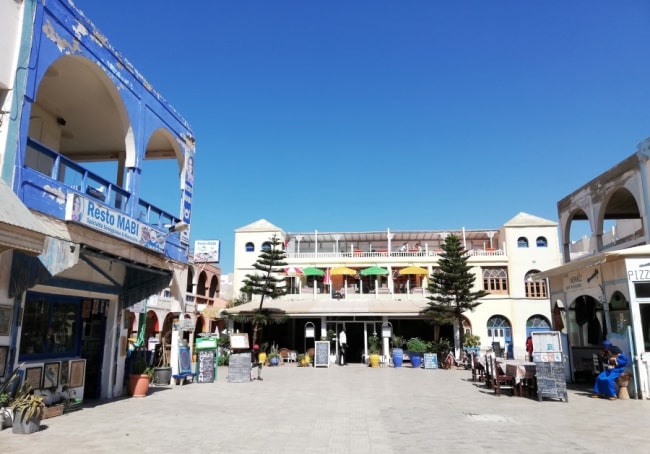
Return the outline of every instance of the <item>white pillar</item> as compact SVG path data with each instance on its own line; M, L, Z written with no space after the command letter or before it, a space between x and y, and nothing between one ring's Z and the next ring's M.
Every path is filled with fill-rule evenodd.
M172 374L179 374L179 341L180 335L179 337L180 331L178 330L172 330L171 344L170 359L170 363L172 370Z

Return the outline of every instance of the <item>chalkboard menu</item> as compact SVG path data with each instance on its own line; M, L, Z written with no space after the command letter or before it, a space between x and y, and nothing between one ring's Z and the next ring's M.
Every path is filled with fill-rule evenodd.
M427 369L438 369L438 361L437 354L433 353L424 353L424 368Z
M251 380L251 352L246 352L244 353L232 353L229 358L229 363L227 381L231 383L249 383Z
M321 366L325 367L329 367L329 355L330 343L326 341L316 341L315 344L315 350L314 367L318 367Z
M215 350L197 350L198 358L198 364L197 383L210 383L214 382L215 376Z
M561 399L568 403L568 397L566 384L565 367L564 361L535 361L536 367L536 375L538 395L538 400L542 401L543 397Z

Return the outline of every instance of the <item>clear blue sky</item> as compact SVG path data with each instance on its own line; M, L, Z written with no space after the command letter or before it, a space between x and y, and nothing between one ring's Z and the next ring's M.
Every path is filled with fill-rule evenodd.
M449 1L255 0L194 2L113 0L76 0L76 4L107 38L190 123L197 139L197 164L191 239L220 239L222 273L232 272L234 229L263 218L288 231L336 231L497 228L521 211L557 221L557 201L636 151L637 144L650 135L650 3L645 0L613 1ZM158 189L161 201L151 200L169 211L176 210L177 188Z

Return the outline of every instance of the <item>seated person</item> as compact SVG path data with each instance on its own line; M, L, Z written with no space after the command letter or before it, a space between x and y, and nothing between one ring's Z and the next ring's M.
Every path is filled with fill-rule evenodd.
M597 376L596 381L594 385L592 398L604 397L613 400L617 399L617 390L616 380L624 371L627 364L627 358L619 348L613 345L608 341L603 341L603 348L607 353L607 359L604 370Z

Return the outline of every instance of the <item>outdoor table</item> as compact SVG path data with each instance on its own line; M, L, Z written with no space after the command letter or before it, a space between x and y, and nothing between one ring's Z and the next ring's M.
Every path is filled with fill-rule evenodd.
M514 377L519 396L522 396L523 381L534 379L536 375L536 363L523 360L518 360L510 359L508 360L496 360L506 375L509 375Z

